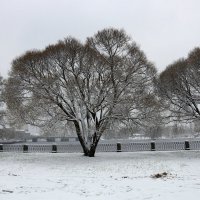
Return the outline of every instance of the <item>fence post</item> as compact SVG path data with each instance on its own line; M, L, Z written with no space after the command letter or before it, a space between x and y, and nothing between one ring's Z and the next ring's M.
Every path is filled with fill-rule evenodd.
M190 146L189 141L185 141L185 150L190 150Z
M117 143L117 152L121 152L121 143Z
M23 151L24 153L28 153L28 145L23 145Z
M3 152L3 144L0 144L0 152Z
M52 145L52 153L57 153L57 145Z
M151 151L155 151L156 150L155 147L155 142L151 142Z

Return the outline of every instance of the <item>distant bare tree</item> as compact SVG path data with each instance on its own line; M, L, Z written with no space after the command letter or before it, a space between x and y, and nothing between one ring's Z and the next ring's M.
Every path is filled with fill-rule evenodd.
M3 79L0 75L0 127L4 128L6 124L6 122L5 115L6 117L4 102L2 95L3 88L4 86Z
M84 151L84 155L93 157L98 143L103 132L109 127L112 120L132 120L136 123L141 123L142 119L145 119L150 112L151 114L151 109L144 109L151 101L153 90L153 80L156 74L155 68L146 58L144 54L123 30L109 29L105 29L98 32L94 37L88 38L86 44L82 44L75 39L69 37L55 45L50 45L43 51L30 51L13 61L12 70L6 85L5 97L8 108L13 115L27 123L40 125L44 122L53 118L62 121L66 120L73 123L78 137Z
M45 136L56 136L63 137L76 136L76 134L73 123L69 121L63 121L53 118L50 120L46 121L46 123L42 126L40 128L40 133Z
M170 111L169 115L170 119L191 121L195 119L200 119L200 112L199 108L200 100L200 48L196 48L190 52L187 59L181 59L168 66L165 71L160 74L159 81L159 85L160 93L165 101L166 108Z

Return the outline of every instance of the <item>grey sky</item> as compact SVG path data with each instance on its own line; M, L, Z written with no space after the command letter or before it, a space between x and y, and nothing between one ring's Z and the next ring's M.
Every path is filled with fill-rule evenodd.
M196 46L200 46L200 0L0 0L0 74L6 77L13 59L28 50L33 49L41 49L50 44L54 43L67 36L71 35L83 41L86 37L91 36L99 30L107 27L124 28L126 31L141 48L160 71L173 61L181 57L186 56L188 52Z

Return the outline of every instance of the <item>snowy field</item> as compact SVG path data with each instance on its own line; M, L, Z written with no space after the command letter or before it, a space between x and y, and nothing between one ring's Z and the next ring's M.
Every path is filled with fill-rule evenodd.
M178 152L146 152L124 153L97 153L95 158L91 158L85 157L80 154L71 154L29 153L25 154L21 153L0 153L0 200L83 200L87 199L90 200L144 200L148 199L157 200L186 200L190 199L195 200L200 200L200 151L180 151ZM165 177L159 178L152 177L153 175L165 172L167 174Z

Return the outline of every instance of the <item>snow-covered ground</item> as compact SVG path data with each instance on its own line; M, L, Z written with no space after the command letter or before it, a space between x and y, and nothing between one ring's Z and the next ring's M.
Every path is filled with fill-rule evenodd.
M0 200L64 200L68 199L73 200L80 200L84 199L93 200L143 200L147 199L158 200L186 200L190 199L195 200L200 200L200 151L181 151L177 152L146 152L124 153L97 153L95 158L91 158L85 157L80 154L67 154L29 153L25 154L21 153L0 153ZM167 172L167 176L162 178L152 178L151 175Z

